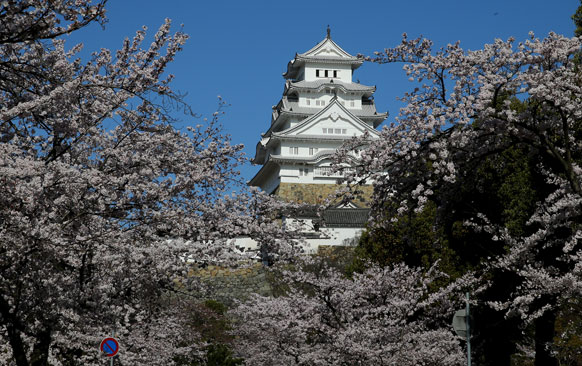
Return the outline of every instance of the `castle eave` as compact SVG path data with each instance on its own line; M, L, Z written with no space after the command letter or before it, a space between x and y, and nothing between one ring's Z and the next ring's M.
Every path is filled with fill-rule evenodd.
M375 92L376 88L375 86L371 86L355 83L347 83L331 78L327 78L314 81L296 81L298 82L287 81L285 86L284 95L286 95L290 92L296 90L308 90L312 92L318 92L327 88L336 88L346 93L349 92L363 92L364 95L371 95Z

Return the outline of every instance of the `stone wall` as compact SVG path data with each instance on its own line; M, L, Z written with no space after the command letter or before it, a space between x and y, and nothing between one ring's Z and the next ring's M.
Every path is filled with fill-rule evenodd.
M276 195L292 202L313 204L323 204L328 197L334 194L338 187L338 185L332 184L317 184L295 183L281 183L275 193ZM361 207L366 207L371 198L373 190L373 186L370 185L358 187L363 193L354 203Z
M252 294L258 294L264 296L271 296L283 293L288 286L281 278L278 272L267 269L260 263L252 263L247 266L235 269L211 265L201 268L194 268L189 271L188 275L195 278L201 283L204 290L194 293L198 298L215 300L229 307L233 306L235 302L248 300ZM325 259L329 264L338 268L345 268L353 262L354 247L335 246L321 245L316 255Z
M246 267L234 269L210 265L206 267L191 270L189 275L198 278L206 290L202 297L216 300L228 306L232 305L233 300L245 301L251 294L256 293L265 296L271 295L272 291L267 272L261 263L256 263Z

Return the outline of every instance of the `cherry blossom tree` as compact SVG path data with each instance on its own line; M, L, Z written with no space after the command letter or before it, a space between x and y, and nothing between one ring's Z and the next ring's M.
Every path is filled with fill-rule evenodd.
M551 341L552 316L546 317L566 299L580 296L582 288L582 248L579 244L581 215L581 163L582 77L576 55L580 52L582 41L579 37L569 38L550 33L545 39L537 39L533 34L524 42L498 40L480 50L466 51L456 42L433 53L431 41L420 38L411 40L405 35L400 45L366 58L377 63L403 63L405 71L416 87L401 98L405 105L394 122L384 128L379 139L369 142L370 147L361 154L361 166L347 179L350 184L371 178L374 182L374 189L372 230L397 219L398 215L410 210L421 212L429 199L443 206L443 198L454 196L457 185L476 162L516 146L535 158L538 172L545 177L545 184L552 189L538 203L527 224L528 229L519 236L496 224L490 217L478 212L465 223L466 227L489 234L491 243L502 242L505 249L500 255L484 259L478 273L484 274L483 283L491 285L490 274L496 271L510 272L517 277L516 286L510 290L508 297L489 303L497 310L504 311L507 317L518 317L525 323L538 322L536 336L546 333L545 341L536 343L536 365L556 364L547 351L547 341ZM362 141L355 139L339 154L339 161ZM399 208L387 216L386 210L393 207Z
M251 301L236 308L233 313L238 322L235 332L238 342L237 349L249 364L256 365L463 365L465 361L463 352L450 327L450 313L454 312L449 289L433 292L431 287L438 274L433 270L425 273L402 264L383 268L372 266L362 273L354 273L351 279L337 269L321 263L314 259L308 259L297 268L282 271L283 284L290 286L284 295L277 297L265 297L257 296Z
M180 129L172 116L176 107L194 117L170 84L173 77L165 71L188 37L180 32L172 33L169 19L157 31L150 46L142 49L146 29L139 30L133 39L125 39L119 51L100 50L85 63L75 56L81 45L68 49L59 37L93 22L103 23L105 1L8 0L0 2L0 344L0 363L10 365L102 364L97 348L100 340L114 331L121 343L123 364L171 364L175 355L196 354L196 335L185 335L180 309L185 297L174 295L192 280L186 276L188 261L229 263L235 256L227 239L242 235L257 238L271 249L283 242L274 240L282 230L271 222L278 203L254 190L229 195L233 182L238 181L236 167L244 160L240 145L233 145L219 127L220 110L207 123Z

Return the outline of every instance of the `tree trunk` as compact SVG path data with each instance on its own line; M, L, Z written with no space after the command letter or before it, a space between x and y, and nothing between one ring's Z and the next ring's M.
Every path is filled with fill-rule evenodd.
M29 366L23 342L18 329L17 330L18 320L11 310L10 306L4 297L0 296L0 315L6 328L8 339L12 352L14 361L15 361L17 366Z
M26 358L26 354L22 340L18 331L13 325L7 325L7 330L9 341L13 355L13 358L17 366L29 366L28 361Z
M556 315L554 311L549 311L535 321L535 359L534 366L558 366L558 360L552 356L551 351L548 347L553 341L555 330L555 323Z
M50 328L41 332L37 335L36 342L32 353L31 358L30 366L48 366L48 357L51 340L51 333Z

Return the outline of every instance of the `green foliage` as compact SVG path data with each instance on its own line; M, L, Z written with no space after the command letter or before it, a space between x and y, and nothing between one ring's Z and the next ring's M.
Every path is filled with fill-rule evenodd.
M227 306L217 300L209 299L204 302L204 306L210 310L217 314L223 315L228 310Z
M356 258L352 266L352 270L361 270L369 260L383 265L404 262L412 266L430 267L435 261L439 260L439 269L454 279L469 270L479 270L493 256L505 253L507 249L502 241L492 241L489 234L472 230L464 223L481 213L486 215L494 224L506 227L511 234L518 237L531 234L536 228L528 226L527 221L536 208L536 202L542 200L550 190L541 173L537 170L539 154L530 147L512 144L508 140L508 148L474 161L465 162L453 189L436 190L432 200L426 203L423 210L417 212L411 208L401 215L396 215L396 207L388 206L385 222L381 229L366 232L362 237L356 250ZM516 319L510 319L486 306L476 306L473 311L476 319L474 345L476 354L481 355L477 362L484 365L496 365L509 364L511 355L516 352L515 343L523 340L523 335ZM489 301L502 300L519 284L515 275L501 271L488 273L488 278L494 285L480 296ZM512 362L525 365L529 361L525 359L518 362L518 357L514 357ZM511 101L516 104L515 109L519 109L521 102ZM436 285L445 285L447 281L442 281Z
M556 357L559 361L560 365L569 366L582 366L582 299L573 299L562 306L560 310L556 321L554 343L554 350L556 353Z
M417 213L411 210L394 220L387 219L385 224L380 230L366 231L362 236L358 246L355 250L355 257L350 267L350 271L362 271L367 261L373 261L381 265L388 265L403 262L411 266L418 266L429 269L435 261L439 261L439 268L444 272L456 278L458 265L455 253L451 250L443 228L437 221L437 205L433 202L428 202L422 211Z
M582 366L582 299L574 298L561 305L556 315L555 326L555 333L551 349L557 360L560 366ZM511 366L534 366L534 357L527 353L517 353L512 356ZM526 339L521 343L526 345L525 349L534 350L534 338L535 328L531 326L525 329Z
M200 359L196 357L176 357L174 360L176 365L183 366L235 366L244 364L244 360L241 358L234 357L232 350L227 345L221 344L211 344L206 349L206 353L204 358Z
M541 182L536 183L533 167L534 162L530 161L527 150L519 147L511 147L497 155L487 158L479 168L475 181L479 186L482 193L483 199L490 199L489 208L495 216L499 215L499 222L507 228L513 236L522 236L526 234L526 222L533 212L538 196L537 189ZM541 181L541 176L536 178Z
M354 262L356 246L358 242L354 240L353 245L349 246L320 246L316 255L321 261L319 262L328 266L336 269L341 272L345 273L349 277L353 272L350 268L353 262Z
M209 344L207 348L205 357L202 359L195 355L174 358L177 365L186 366L234 366L243 364L243 359L234 357L232 352L228 345L232 340L232 336L228 333L231 329L231 321L225 316L228 309L226 305L216 300L209 299L200 304L193 305L188 309L189 315L187 327L200 335L201 341Z
M296 267L292 263L284 264L278 263L270 267L266 274L266 279L271 289L271 293L273 297L286 296L291 288L290 284L284 281L281 271L286 270L296 270Z
M228 333L231 328L230 320L225 315L227 308L226 306L218 301L210 299L199 305L192 308L189 326L193 328L201 335L202 341L215 344L216 343L225 344L230 342L232 338Z
M574 34L577 36L582 36L582 2L581 0L581 5L577 8L576 12L571 17L576 27Z
M508 140L506 149L473 161L460 163L463 170L459 176L455 189L443 190L443 194L437 190L433 200L426 203L424 209L419 212L411 207L405 214L397 215L395 204L387 203L385 224L380 229L364 233L356 250L356 258L351 266L351 270L361 270L366 260L372 260L382 265L404 261L407 265L429 268L437 259L440 264L440 269L454 278L469 270L478 268L490 256L503 253L507 249L501 244L492 242L487 234L474 232L465 225L466 220L474 217L479 213L484 214L496 224L505 226L513 236L522 236L532 232L533 228L527 228L527 221L535 209L536 202L542 200L547 191L543 178L536 170L537 161L539 154L528 146L514 145ZM508 99L512 109L519 113L526 108L526 103L519 100L508 93L502 93L497 97L495 107L500 108ZM475 126L479 126L479 121L475 121ZM424 169L430 167L418 167Z
M223 344L218 344L209 346L207 350L207 359L206 366L231 366L242 365L244 361L240 358L233 357L233 354L229 347Z

